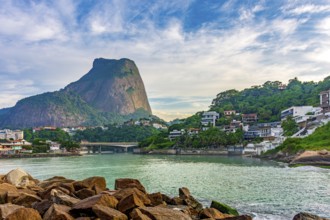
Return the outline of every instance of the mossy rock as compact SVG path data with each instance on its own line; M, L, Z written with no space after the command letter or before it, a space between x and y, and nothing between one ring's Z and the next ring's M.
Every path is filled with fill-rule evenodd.
M225 214L230 214L236 216L240 215L239 214L237 210L227 205L216 201L212 201L211 206L211 208L214 208Z

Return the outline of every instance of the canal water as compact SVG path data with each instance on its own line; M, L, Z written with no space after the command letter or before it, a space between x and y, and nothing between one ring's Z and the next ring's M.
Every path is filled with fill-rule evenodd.
M210 205L211 199L226 203L237 208L240 212L254 215L256 220L269 219L274 220L291 219L298 212L308 212L330 218L330 169L324 169L313 167L288 168L285 164L249 158L216 156L167 156L120 154L111 154L109 155L89 155L78 157L39 158L0 160L0 174L4 174L15 168L20 167L29 172L34 178L43 179L58 175L74 179L82 179L92 176L105 176L109 188L113 189L115 179L124 177L137 178L144 184L148 192L161 192L173 196L178 194L178 188L183 186L188 187L193 195L206 206Z

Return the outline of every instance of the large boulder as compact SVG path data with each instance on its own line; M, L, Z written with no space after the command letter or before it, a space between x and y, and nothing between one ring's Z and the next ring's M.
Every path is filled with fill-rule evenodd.
M59 190L53 189L51 192L51 201L55 202L54 203L68 206L72 207L75 204L81 201L81 200L70 196L66 194Z
M252 220L252 217L248 215L242 215L241 216L227 217L223 219L225 220Z
M4 219L10 214L17 210L18 209L23 208L25 207L13 204L7 203L8 204L4 204L0 205L0 219Z
M105 190L106 190L106 181L104 177L103 177L96 176L92 177L85 179L81 181L77 181L73 183L75 190L78 191L85 188L94 190L96 194L98 194Z
M6 174L5 178L5 181L17 187L24 187L31 186L35 185L37 181L32 178L32 176L22 169L20 168L16 168L18 169L13 170Z
M148 198L150 199L151 203L152 206L156 206L164 204L165 206L166 202L163 201L163 197L161 193L159 192L156 193L148 194Z
M37 202L33 203L33 204L32 208L38 211L41 216L43 216L46 212L54 203L52 201L46 200L42 200L41 202Z
M151 218L150 218L146 215L141 212L138 208L134 209L130 214L131 220L151 220Z
M78 198L83 199L93 196L96 194L94 190L85 188L84 188L80 190L75 192L75 194Z
M179 211L173 210L167 208L157 207L142 207L140 208L139 208L142 213L146 215L150 218L154 220L191 220L191 218L190 216Z
M132 194L135 194L144 204L145 205L150 205L151 203L150 198L149 200L148 195L141 191L136 188L124 188L126 189L122 189L117 191L112 195L115 197L120 201L125 198Z
M143 192L144 193L146 193L145 187L141 184L139 180L135 179L126 178L122 178L120 179L116 179L115 182L115 188L116 190L130 188L136 188Z
M126 215L115 209L100 205L94 205L92 208L93 211L96 215L98 217L101 219L118 220L126 220L128 219Z
M6 217L6 220L21 220L25 219L32 220L42 220L41 216L40 215L37 211L31 208L19 208L21 209L17 209Z
M87 215L93 215L92 207L95 205L101 205L115 209L117 207L118 201L116 198L110 195L106 194L101 194L91 197L87 198L75 204L70 212L71 213L76 216L79 217L81 213L85 213Z
M330 220L327 218L319 217L319 216L312 214L304 212L301 212L294 216L293 220Z
M206 218L218 219L222 219L226 217L230 217L227 215L225 215L216 209L212 208L206 208L201 211L200 210L199 216L201 219Z
M143 207L144 205L144 204L135 193L132 194L120 200L120 202L118 204L118 209L120 212L127 213L134 209L134 208L139 207Z
M212 201L211 206L209 207L214 208L225 214L229 214L231 215L238 216L239 214L237 210L227 205L216 201Z
M13 203L17 205L21 205L28 208L32 208L34 202L38 202L42 201L41 198L35 195L24 193L22 193L19 197L14 200L13 199Z
M0 183L0 204L4 204L10 201L8 201L8 193L9 195L10 196L11 196L15 195L16 196L14 197L19 196L18 191L16 187L10 184L6 183L2 183L1 185Z
M47 211L44 215L44 216L43 220L74 220L74 218L69 214L70 208L70 207L63 205L53 204Z

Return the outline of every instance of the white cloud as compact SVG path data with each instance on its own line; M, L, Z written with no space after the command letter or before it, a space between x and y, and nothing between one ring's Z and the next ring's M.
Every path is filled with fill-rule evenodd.
M292 9L288 11L290 13L296 15L300 15L306 13L310 14L315 13L326 12L330 12L330 5L321 5L309 4L305 4Z

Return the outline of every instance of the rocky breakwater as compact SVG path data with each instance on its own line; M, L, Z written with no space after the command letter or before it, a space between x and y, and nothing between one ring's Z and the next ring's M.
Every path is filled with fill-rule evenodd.
M0 175L0 219L11 220L21 220L25 219L32 220L70 220L74 219L85 220L99 219L120 220L186 220L203 219L214 220L218 219L235 220L249 220L253 218L247 215L239 215L236 210L226 205L213 201L210 208L204 208L190 193L188 189L184 187L179 189L179 195L172 198L159 192L155 193L148 193L143 185L137 179L116 179L114 190L110 190L106 188L106 180L102 177L91 177L80 181L68 179L64 177L58 176L42 181L35 179L23 170L17 168L5 175ZM303 219L306 215L310 220L312 215L302 213L295 217L296 220Z

